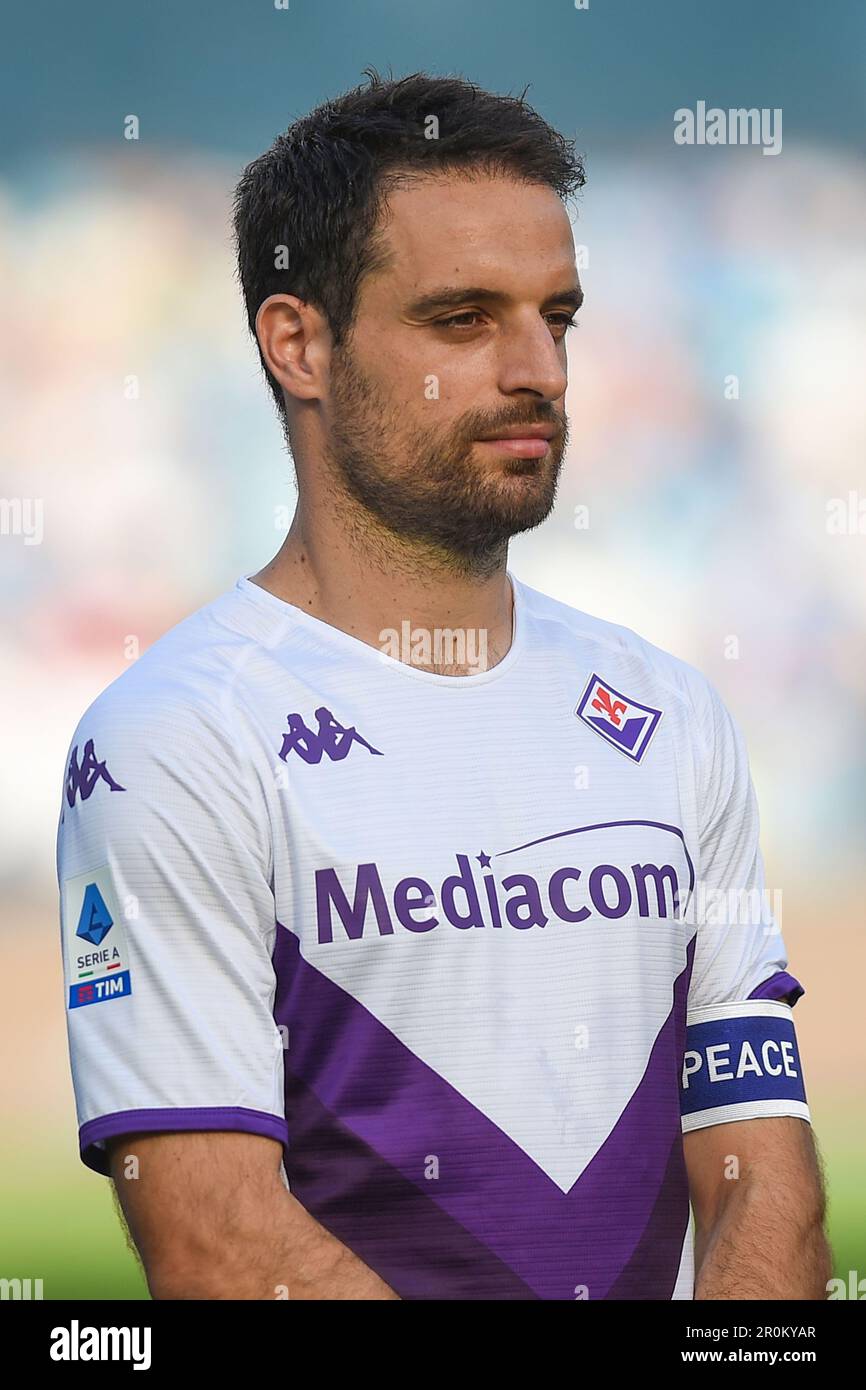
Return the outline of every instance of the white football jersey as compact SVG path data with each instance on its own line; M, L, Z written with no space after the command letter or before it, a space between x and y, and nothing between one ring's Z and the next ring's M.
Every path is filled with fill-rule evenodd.
M357 639L267 592L247 578L169 631L99 696L80 720L67 757L58 850L67 1020L83 1162L106 1174L105 1138L133 1131L242 1130L281 1142L286 1182L305 1207L406 1299L661 1299L693 1297L692 1233L682 1134L693 1127L764 1115L809 1116L790 1011L803 989L788 972L785 947L765 893L757 811L742 734L706 677L632 633L540 594L513 576L514 639L502 662L462 677L433 674Z

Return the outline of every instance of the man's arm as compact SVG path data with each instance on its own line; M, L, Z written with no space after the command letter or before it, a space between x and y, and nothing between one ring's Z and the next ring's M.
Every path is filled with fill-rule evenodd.
M280 1173L282 1146L274 1140L245 1132L129 1134L109 1141L111 1175L131 1234L143 1262L151 1295L156 1299L250 1300L287 1298L297 1300L395 1300L400 1297L350 1250L316 1221L286 1189Z
M825 1193L811 1126L802 1119L787 1117L769 1117L711 1125L685 1134L683 1143L695 1222L695 1300L754 1299L824 1300L831 1271L831 1256L824 1230Z

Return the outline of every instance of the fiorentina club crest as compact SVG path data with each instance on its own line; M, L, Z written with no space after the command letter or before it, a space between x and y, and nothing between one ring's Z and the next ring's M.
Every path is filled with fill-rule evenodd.
M664 712L633 700L613 688L593 673L575 710L575 715L633 761L640 762Z

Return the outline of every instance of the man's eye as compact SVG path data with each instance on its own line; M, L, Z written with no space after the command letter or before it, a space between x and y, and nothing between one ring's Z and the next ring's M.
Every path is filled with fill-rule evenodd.
M472 324L465 321L479 318L479 311L464 311L459 314L437 321L437 327L472 327ZM563 312L554 312L547 315L548 320L554 320L557 327L567 329L578 326L576 316Z
M478 317L478 311L463 311L463 312L445 319L437 321L437 326L443 327L464 326L473 326L469 324L461 324L461 320L476 318Z
M558 321L556 326L564 328L567 332L568 329L578 327L578 322L575 315L562 312L555 312L547 316L550 319Z

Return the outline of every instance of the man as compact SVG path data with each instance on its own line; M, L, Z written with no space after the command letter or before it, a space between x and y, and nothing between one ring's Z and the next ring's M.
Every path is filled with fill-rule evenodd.
M298 121L243 173L234 220L247 312L297 467L298 511L278 556L163 637L89 708L72 740L59 845L69 1029L83 1162L113 1178L155 1298L550 1299L823 1298L828 1271L820 1181L790 1010L803 989L788 972L783 939L765 914L730 915L718 901L764 897L757 813L742 736L707 679L626 629L590 617L529 588L507 570L507 541L549 515L565 448L566 332L582 299L565 199L584 183L574 150L523 102L423 74L385 83L373 72L367 84Z

